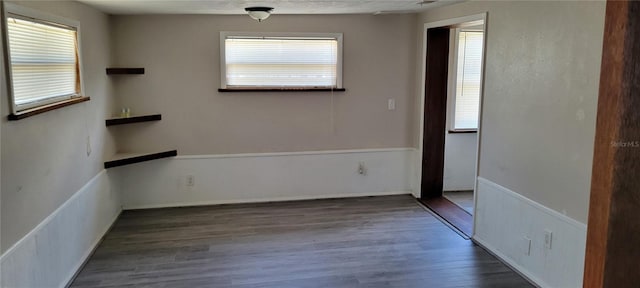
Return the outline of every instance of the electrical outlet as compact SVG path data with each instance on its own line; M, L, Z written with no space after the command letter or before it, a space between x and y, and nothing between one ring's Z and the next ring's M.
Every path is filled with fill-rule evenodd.
M395 98L391 98L389 99L388 100L388 110L394 110L396 109L396 105Z
M544 232L544 245L545 249L551 250L552 248L552 244L553 232L547 229L545 229Z
M522 251L524 255L529 256L531 251L531 239L525 236L523 237L522 246Z
M188 175L186 179L186 185L190 187L193 187L195 184L195 180L193 175Z

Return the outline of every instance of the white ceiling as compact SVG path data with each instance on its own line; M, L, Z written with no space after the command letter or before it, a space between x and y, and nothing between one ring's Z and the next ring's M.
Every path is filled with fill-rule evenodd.
M397 13L419 12L428 9L458 3L464 0L441 0L431 3L419 4L420 0L296 0L277 0L265 1L243 0L78 0L110 14L245 14L244 8L252 6L265 6L275 8L272 14L330 14Z

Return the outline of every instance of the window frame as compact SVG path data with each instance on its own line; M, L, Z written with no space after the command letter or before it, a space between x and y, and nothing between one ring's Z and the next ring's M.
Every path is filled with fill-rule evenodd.
M485 36L484 29L476 28L463 28L457 27L451 29L450 43L451 43L449 50L450 57L449 58L448 95L448 110L449 114L447 120L448 133L477 133L479 127L473 128L468 128L464 129L456 128L455 123L455 116L457 99L457 85L458 69L459 36L460 32L479 32L483 33L483 42L485 41ZM480 92L479 99L482 99L482 89ZM478 110L478 117L480 117L480 110ZM484 63L482 63L480 68L484 67ZM483 50L485 49L484 44L483 45ZM478 105L478 109L480 109L480 105ZM480 119L478 119L478 127L479 123ZM482 76L481 81L482 83Z
M1 18L2 24L2 32L5 65L7 86L12 114L9 116L9 120L16 120L44 112L89 100L89 97L83 96L85 89L84 84L81 41L81 29L79 21L55 15L3 1ZM53 97L39 102L22 105L17 105L15 101L13 87L13 74L11 60L10 42L8 28L8 19L10 17L39 23L47 25L73 28L76 32L77 77L79 82L79 92L75 95Z
M293 32L250 32L228 31L220 31L220 87L219 91L300 91L310 91L314 90L323 91L331 90L340 91L344 91L343 80L343 33L315 33ZM281 88L271 87L233 87L229 88L226 82L227 75L226 70L226 48L225 41L229 37L254 37L258 38L263 37L279 37L312 38L335 38L337 42L336 84L336 88L330 88L324 87L316 89L312 88L303 88L292 86L289 87L285 86Z

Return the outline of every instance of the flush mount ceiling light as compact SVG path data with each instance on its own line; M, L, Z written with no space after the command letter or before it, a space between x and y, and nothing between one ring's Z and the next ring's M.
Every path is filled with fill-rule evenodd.
M251 18L260 22L268 18L273 10L275 9L271 7L246 7L245 10Z

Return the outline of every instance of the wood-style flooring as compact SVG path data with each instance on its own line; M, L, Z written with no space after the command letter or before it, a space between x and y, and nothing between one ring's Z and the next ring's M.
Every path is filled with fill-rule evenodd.
M437 197L433 198L423 199L418 200L444 220L461 232L468 238L472 237L473 227L473 216L459 206L455 204L445 197Z
M444 191L443 196L455 204L459 206L470 214L473 214L473 208L474 204L473 200L474 194L473 196L473 191Z
M458 235L417 204L411 196L395 196L195 207L124 211L70 287L270 287L279 288L330 287L532 287L528 282L484 250Z

